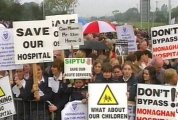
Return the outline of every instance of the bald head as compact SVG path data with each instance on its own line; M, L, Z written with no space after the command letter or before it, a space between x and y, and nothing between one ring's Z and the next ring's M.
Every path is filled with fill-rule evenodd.
M162 58L158 56L155 56L152 60L150 65L154 67L155 67L156 71L159 72L162 68L164 63Z

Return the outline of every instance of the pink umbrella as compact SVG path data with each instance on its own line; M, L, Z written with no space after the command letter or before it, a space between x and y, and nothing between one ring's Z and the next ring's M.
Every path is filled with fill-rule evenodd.
M89 23L88 23L83 26L83 32L84 34L95 33L101 33L112 32L116 32L116 29L114 25L110 23L103 21L94 21Z

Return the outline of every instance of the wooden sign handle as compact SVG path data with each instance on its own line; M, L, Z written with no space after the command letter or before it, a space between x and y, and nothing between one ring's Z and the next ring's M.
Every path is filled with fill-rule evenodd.
M40 100L36 98L39 98L39 88L38 84L37 71L37 66L34 62L34 64L32 64L33 72L33 88L34 96L36 101L38 101Z

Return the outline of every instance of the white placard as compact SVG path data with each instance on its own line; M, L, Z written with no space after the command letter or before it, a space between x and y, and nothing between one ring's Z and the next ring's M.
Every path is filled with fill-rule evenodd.
M169 25L165 26L155 27L151 28L152 44L152 48L153 56L159 56L165 60L166 59L171 59L178 58L178 24L173 24L175 25Z
M14 103L11 89L9 81L9 77L7 76L8 77L1 78L0 81L0 118L2 118L14 115L15 113L16 115L15 106L14 108Z
M53 46L54 44L54 50L65 50L72 49L72 47L67 45L62 45L58 44L61 42L57 41L54 41ZM78 50L79 49L79 45L74 45L73 48L74 49Z
M90 83L89 86L88 93L89 91L88 109L88 120L104 120L102 119L109 120L128 120L128 112L127 97L126 92L127 94L127 84L125 83L105 83L101 84L95 83Z
M136 51L137 51L137 49L136 38L134 34L133 26L129 25L126 25L122 26L117 26L116 28L118 40L117 39L116 44L119 44L121 40L122 41L127 41L128 43L128 50L129 52Z
M138 84L137 89L137 103L136 108L137 106L136 113L136 118L137 120L141 119L154 120L152 119L169 120L175 120L176 112L176 87L172 86L160 85L140 84Z
M15 64L14 55L14 45L13 36L12 29L0 29L0 70L7 70L20 69L24 67L21 65L19 65Z
M92 59L90 58L65 58L64 61L64 67L65 79L90 79L92 74Z
M37 21L25 21L13 22L14 43L15 55L15 63L17 64L36 63L49 62L53 61L53 43L51 37L52 35L50 25L50 21L44 20L41 20Z
M67 14L65 15L60 15L46 16L46 20L50 20L51 22L50 26L51 24L51 27L58 27L58 25L63 24L69 24L78 23L78 15L76 14Z
M87 117L88 112L87 111L87 104L84 104L80 101L72 101L74 102L70 102L65 105L65 107L62 111L62 120L88 120Z
M135 115L136 110L136 106L135 102L129 101L128 102L128 119L131 120L135 120L136 114Z
M65 25L67 24L62 24L57 27L54 28L53 26L54 39L53 37L54 42L54 46L59 48L59 46L63 46L64 44L64 46L79 45L83 45L84 43L82 30L82 26L81 25L76 23L77 24L71 24Z
M72 49L70 48L72 47L67 44L65 45L60 45L59 32L59 28L58 30L59 25L64 24L71 24L78 23L78 15L76 14L67 14L65 15L58 15L50 16L46 16L46 19L51 21L51 27L53 27L53 34L52 38L53 36L53 40L54 44L53 42L54 50ZM79 47L80 46L76 45L76 49L79 49Z

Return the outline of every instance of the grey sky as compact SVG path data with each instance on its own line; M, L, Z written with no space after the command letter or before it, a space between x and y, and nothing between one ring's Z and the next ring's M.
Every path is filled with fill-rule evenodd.
M139 10L139 5L140 0L79 0L79 4L77 8L76 9L76 13L80 14L78 15L80 16L84 16L88 17L93 16L97 16L112 15L112 11L117 10L124 12L129 8L133 7L137 7ZM151 0L151 10L154 11L156 7L156 1L158 1L158 7L162 6L163 3L168 4L168 0ZM171 0L172 4L172 7L178 6L178 0Z
M135 7L139 8L139 4L140 0L78 0L78 4L74 12L80 16L84 17L99 16L112 15L112 11L117 10L124 12L129 8ZM164 4L168 4L168 0L151 0L151 10L154 11L156 7L156 1L158 1L158 7L162 6ZM172 4L172 8L176 6L178 6L178 0L171 0ZM43 0L20 0L23 1L28 2L32 1L40 3L39 2Z

